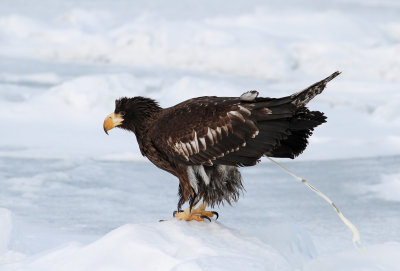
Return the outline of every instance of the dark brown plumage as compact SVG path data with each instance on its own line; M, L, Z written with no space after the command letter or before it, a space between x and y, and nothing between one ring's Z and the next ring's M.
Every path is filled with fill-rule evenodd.
M124 98L117 100L114 113L107 117L104 126L106 132L115 126L135 133L142 154L158 167L171 173L179 179L179 198L178 209L188 200L192 206L203 200L212 206L225 201L229 203L238 199L242 186L240 173L238 167L255 165L262 156L290 158L294 158L303 152L308 143L308 139L315 127L325 122L326 118L322 112L308 110L305 105L324 89L327 83L340 73L336 72L330 76L304 90L283 98L265 98L257 97L259 92L253 91L245 93L240 97L201 97L188 100L169 108L162 109L154 100L142 97Z

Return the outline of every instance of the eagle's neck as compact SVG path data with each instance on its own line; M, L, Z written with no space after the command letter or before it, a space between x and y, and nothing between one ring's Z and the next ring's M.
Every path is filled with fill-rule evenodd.
M151 127L151 123L157 118L162 109L157 103L157 102L151 99L147 98L140 97L136 97L134 101L134 105L131 106L131 110L127 114L126 119L129 120L127 124L126 122L127 129L135 133L140 146L144 138L147 133L148 129Z

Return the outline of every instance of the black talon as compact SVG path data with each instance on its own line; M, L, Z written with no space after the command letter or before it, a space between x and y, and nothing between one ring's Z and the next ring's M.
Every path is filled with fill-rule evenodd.
M216 216L215 220L216 220L220 217L219 216L218 212L214 211L211 212Z
M208 219L209 221L210 223L211 221L210 217L203 215L201 215L200 218L204 219Z
M158 221L160 222L164 222L168 220L161 219L161 220Z
M178 214L178 211L173 211L173 217L177 216L176 215L177 212Z

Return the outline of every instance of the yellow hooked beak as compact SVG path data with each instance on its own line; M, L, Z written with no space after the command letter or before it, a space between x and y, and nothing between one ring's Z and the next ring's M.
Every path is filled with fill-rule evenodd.
M116 127L122 124L124 120L121 114L118 114L112 113L106 117L104 121L103 127L106 134L108 134L108 131L115 127Z

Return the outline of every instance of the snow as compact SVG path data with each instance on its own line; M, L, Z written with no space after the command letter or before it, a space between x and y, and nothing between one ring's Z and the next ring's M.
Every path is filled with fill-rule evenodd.
M11 234L12 226L11 212L9 210L2 208L0 208L0 223L1 227L0 232L0 254L4 253L7 250L10 239Z
M229 267L230 270L242 270L249 267L253 270L264 270L265 266L271 266L273 270L291 270L289 265L279 253L269 246L241 233L223 226L218 223L203 224L172 221L160 223L138 224L128 224L114 230L94 242L87 245L76 244L72 243L43 255L39 258L27 259L23 263L6 266L4 270L47 270L92 270L130 270L134 269L157 270L220 270Z
M286 175L272 164L262 163L256 167L242 169L246 190L237 204L218 208L220 216L218 221L200 223L196 222L180 222L172 219L172 212L176 207L177 182L173 176L159 170L149 163L130 160L56 159L0 158L2 188L0 195L0 205L11 211L2 210L0 218L2 225L0 236L5 236L0 261L1 270L68 270L126 270L131 269L158 270L231 270L247 268L254 270L315 270L328 269L359 270L367 267L373 270L396 270L395 266L400 263L397 254L400 247L398 227L400 220L396 203L374 195L364 189L388 178L381 172L390 172L398 169L400 156L392 157L343 160L293 162L285 165L301 176L307 176L308 180L330 196L343 212L359 228L364 248L360 251L355 249L351 242L351 232L343 225L329 205L291 177ZM157 222L166 218L168 222Z
M400 185L400 129L399 106L400 37L399 2L390 0L279 1L271 0L182 2L125 0L27 2L22 0L3 0L0 4L0 185L0 270L294 270L398 270L400 244L398 208ZM147 96L158 100L164 108L187 99L201 95L238 96L249 90L258 90L261 97L278 97L294 93L338 70L343 73L328 84L327 89L309 104L311 109L325 112L329 121L316 130L306 151L296 160L285 165L329 196L346 216L358 227L365 248L360 252L352 247L350 231L343 225L329 205L265 160L257 167L241 169L246 190L237 205L219 207L220 219L211 223L176 222L171 216L176 207L177 179L158 169L141 156L133 135L114 128L107 137L102 130L102 121L114 108L114 100L122 96ZM159 224L158 219L170 220Z
M400 200L400 174L398 173L396 174L383 175L379 182L365 187L365 190L372 193L375 197L377 197L390 201L395 201L399 202Z
M369 247L360 252L354 250L344 251L328 257L322 257L317 260L313 260L306 265L303 270L344 270L344 271L351 270L363 270L367 271L380 270L396 270L398 267L398 256L400 252L400 243L396 242L392 242L388 243L375 245Z

